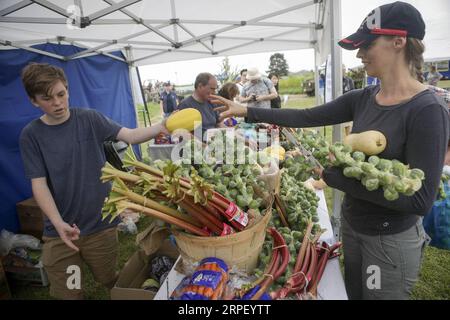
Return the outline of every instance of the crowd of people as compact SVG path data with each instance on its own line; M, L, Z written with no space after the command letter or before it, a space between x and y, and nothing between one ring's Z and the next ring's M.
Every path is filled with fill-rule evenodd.
M279 77L275 74L271 74L267 77L261 74L257 68L251 68L247 69L242 69L239 76L234 82L227 82L221 85L219 90L219 84L216 78L213 74L206 72L198 74L194 83L194 92L180 102L170 82L164 83L164 89L161 93L160 98L160 107L163 118L167 118L173 112L187 108L194 108L200 111L202 118L202 127L203 131L213 128L223 127L232 124L228 121L223 122L219 121L219 116L218 112L214 111L215 106L211 104L208 98L211 95L217 94L227 99L235 101L252 107L265 108L281 108L281 100L279 94Z

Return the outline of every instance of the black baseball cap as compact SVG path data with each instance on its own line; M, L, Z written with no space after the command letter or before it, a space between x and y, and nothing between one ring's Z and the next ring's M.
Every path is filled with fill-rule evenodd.
M338 42L341 47L348 50L353 50L367 46L380 35L410 37L423 40L425 33L425 24L419 11L413 5L400 1L380 6L370 12L368 16L364 19L357 32L345 38Z

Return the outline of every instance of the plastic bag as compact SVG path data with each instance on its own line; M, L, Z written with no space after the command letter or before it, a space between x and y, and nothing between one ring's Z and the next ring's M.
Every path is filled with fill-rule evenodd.
M40 240L30 235L15 234L4 229L0 233L0 256L6 256L12 249L17 248L27 248L35 250L41 250L41 245Z
M122 212L120 216L122 220L119 224L118 226L118 230L123 232L132 234L136 234L138 230L137 229L136 223L138 222L140 218L140 214L139 213L132 210L127 209Z
M425 216L423 220L423 225L426 232L431 238L429 245L442 249L450 250L450 186L446 183L444 183L444 187L446 195L446 198L443 200L437 200L434 204L430 213Z
M124 233L136 234L138 230L136 225L131 217L126 217L121 221L123 222L119 223L117 227L119 231L126 232Z

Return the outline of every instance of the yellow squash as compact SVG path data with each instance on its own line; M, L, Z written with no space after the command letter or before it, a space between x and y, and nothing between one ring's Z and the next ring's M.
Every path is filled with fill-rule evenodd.
M360 151L367 155L376 155L382 152L386 147L387 142L386 138L383 133L373 130L363 132L351 134L344 138L343 143L351 146L353 151Z
M187 108L174 113L168 117L165 124L168 131L172 133L175 129L184 129L189 131L193 131L197 125L201 125L202 119L201 113L197 109L191 108Z
M278 158L279 161L283 161L285 157L285 149L282 147L278 145L274 145L266 148L263 151L268 155L277 158Z

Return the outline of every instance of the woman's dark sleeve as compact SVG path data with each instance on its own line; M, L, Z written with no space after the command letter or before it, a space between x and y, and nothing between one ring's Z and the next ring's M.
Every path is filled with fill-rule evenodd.
M334 167L325 169L323 173L323 179L329 186L342 191L356 198L368 201L390 209L405 213L420 215L424 215L429 212L437 196L448 141L449 129L448 113L439 105L433 105L425 108L420 112L410 124L408 130L408 137L405 148L406 161L411 168L418 168L424 171L425 177L421 189L412 196L405 196L400 194L399 198L394 201L389 201L384 198L382 188L375 191L369 191L357 180L345 177L342 172L342 169Z
M266 109L254 107L249 107L248 110L247 121L253 123L267 123L274 124L286 127L300 128L305 127L314 127L332 125L352 121L354 112L353 107L361 95L363 90L356 90L343 95L328 103L307 109Z

